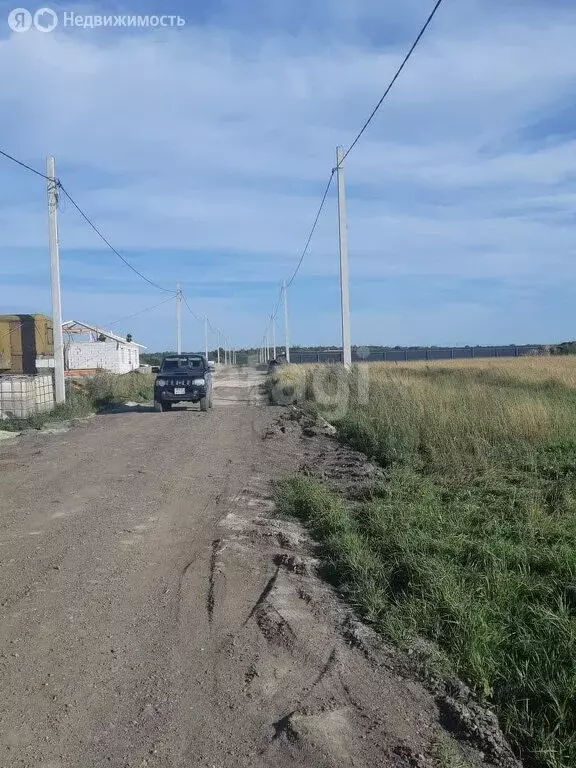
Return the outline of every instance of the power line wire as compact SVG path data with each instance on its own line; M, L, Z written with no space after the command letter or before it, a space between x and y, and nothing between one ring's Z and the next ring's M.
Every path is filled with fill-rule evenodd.
M366 130L388 95L413 54L444 0L437 0L429 16L385 91L349 147L343 155L341 162L345 160ZM147 278L127 261L110 243L82 210L59 181L58 185L66 196L90 226L113 252L121 259L123 263L142 279L161 291L172 293L174 292L159 285ZM329 189L336 169L333 169L327 184L313 225L297 265L290 279L286 284L286 288L290 287L298 273L302 264L315 231L328 194ZM0 154L28 170L51 182L50 178L5 152L0 149ZM182 295L187 309L198 322L203 322L191 309L185 296ZM273 318L276 317L280 303L280 297L273 314ZM208 319L208 324L212 327Z
M282 295L283 289L282 287L279 292L279 294L277 302L273 313L273 317L276 318L280 305L282 299Z
M43 178L48 181L52 181L54 180L42 173L0 149L0 154L15 163L33 173Z
M313 236L317 227L318 222L326 201L328 194L336 169L333 168L324 191L317 213L310 231L305 245L302 251L296 267L291 277L287 282L285 288L288 289L291 285L296 277L300 269L307 252ZM281 302L282 292L280 291L277 303L273 314L273 318L276 319ZM269 317L264 334L265 336L270 324L270 319Z
M349 147L344 154L340 162L341 164L350 153L366 130L388 95L413 54L441 5L444 0L437 0L429 16L385 91ZM286 289L291 286L301 266L316 228L320 216L334 175L337 168L333 168L327 185L314 223L296 268L291 278L286 284ZM273 314L273 318L276 318L280 303L280 297ZM264 334L265 338L270 322L270 320Z
M137 312L132 314L107 323L106 326L110 327L119 323L126 320L130 319L139 315L155 309L175 299L171 296L159 303L141 310Z
M287 289L291 285L298 273L302 264L315 231L322 211L327 197L334 174L336 169L332 169L329 179L327 184L317 213L311 230L308 237L304 248L302 252L298 263L290 279L286 285Z
M365 131L386 98L408 62L433 19L443 0L437 0L436 4L407 54L401 64L387 88L354 140L343 156L341 162L343 162L351 151L355 146Z
M124 257L115 249L109 241L95 225L75 201L68 192L59 180L47 176L2 150L0 150L0 154L15 163L24 168L48 181L56 181L57 185L83 218L102 240L123 263L142 279L154 287L164 292L175 294L172 290L164 288L148 278L140 272Z
M184 294L182 292L182 298L187 308L190 313L199 323L203 323L206 321L210 331L213 333L217 332L223 335L222 331L214 327L207 316L204 318L199 317L191 308Z
M163 287L148 278L133 266L109 241L96 226L75 201L59 181L58 186L82 217L110 249L125 265L146 282L161 291L175 295L175 291Z
M191 308L186 297L182 292L181 294L182 298L185 304L185 305L190 313L198 322L202 323L204 322Z

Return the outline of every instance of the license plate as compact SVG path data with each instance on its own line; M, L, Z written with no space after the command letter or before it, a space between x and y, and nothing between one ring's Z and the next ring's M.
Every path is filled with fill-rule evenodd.
M175 388L174 390L174 394L177 395L184 395L185 393L185 388Z

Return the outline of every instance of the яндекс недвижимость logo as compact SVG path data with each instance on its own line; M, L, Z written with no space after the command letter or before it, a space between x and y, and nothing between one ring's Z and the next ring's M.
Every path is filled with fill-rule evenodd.
M43 32L50 32L55 29L58 24L58 17L56 12L50 8L43 7L39 9L33 14L28 10L24 8L17 8L12 10L8 15L8 24L11 30L15 32L27 32L33 27L37 30Z
M52 32L60 23L63 28L97 29L105 29L113 27L121 28L125 27L149 29L173 27L182 28L186 25L186 19L177 14L79 14L74 11L63 11L59 14L51 8L42 7L34 13L24 8L15 8L8 13L8 24L11 30L17 33L26 32L33 28L40 32Z

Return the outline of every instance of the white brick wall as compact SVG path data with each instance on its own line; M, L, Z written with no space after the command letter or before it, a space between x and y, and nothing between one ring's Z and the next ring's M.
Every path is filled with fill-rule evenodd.
M52 374L35 376L19 375L10 375L0 376L0 413L14 417L25 418L37 412L52 410L54 406L54 388Z
M72 370L82 370L103 369L119 374L126 373L139 368L139 347L134 344L128 344L122 345L112 341L105 342L81 342L66 344L66 356L68 368Z

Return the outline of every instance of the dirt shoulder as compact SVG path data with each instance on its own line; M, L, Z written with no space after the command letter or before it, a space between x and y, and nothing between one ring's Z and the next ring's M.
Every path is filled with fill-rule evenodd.
M445 726L451 723L437 700L404 670L395 655L355 619L339 596L318 577L314 546L298 524L278 519L271 496L271 484L281 476L330 458L338 446L326 435L306 435L285 410L264 406L257 391L262 378L253 372L229 375L217 385L216 409L209 415L190 410L159 414L138 410L99 416L62 434L28 435L0 446L0 722L0 766L63 768L114 766L321 766L439 766L480 765L480 750L454 740Z

